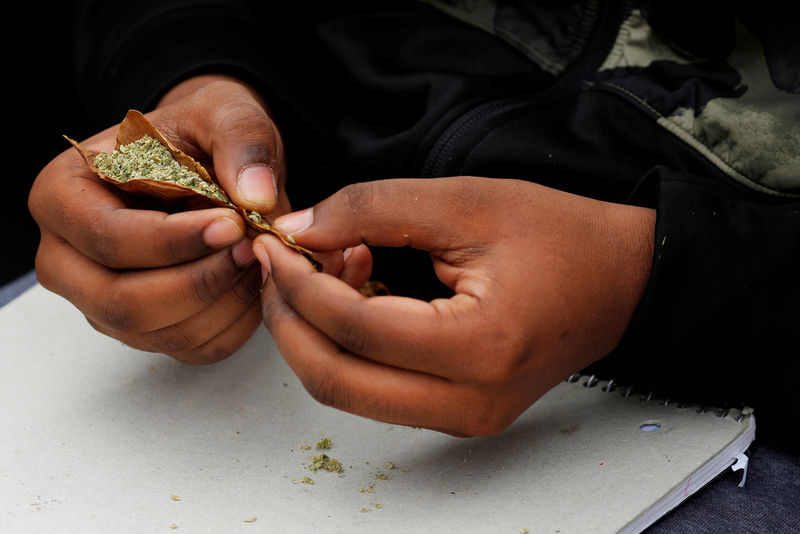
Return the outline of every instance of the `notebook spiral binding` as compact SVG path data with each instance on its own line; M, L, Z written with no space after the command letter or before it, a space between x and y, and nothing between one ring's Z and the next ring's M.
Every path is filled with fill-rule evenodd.
M574 373L565 379L566 382L571 383L578 382L584 376L586 380L582 385L588 388L595 387L602 382L607 382L600 388L604 392L609 393L618 389L622 390L621 395L627 398L635 394L643 394L642 400L645 402L654 402L657 398L662 402L660 397L652 390L640 391L629 385L623 387L612 378L607 380L599 378L596 374L587 375L580 373ZM721 407L712 407L702 404L697 406L697 413L704 413L715 409L717 417L726 417L729 415L731 408L726 401ZM753 408L743 405L736 408L737 413L736 422L742 422L747 417L753 414ZM670 396L663 397L663 404L667 406L674 402L680 408L684 408L688 407L690 403L683 401L673 401Z

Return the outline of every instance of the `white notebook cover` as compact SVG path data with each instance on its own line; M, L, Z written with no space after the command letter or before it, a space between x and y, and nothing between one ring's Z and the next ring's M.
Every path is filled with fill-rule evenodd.
M585 379L559 384L498 437L465 439L372 421L319 405L304 391L263 328L235 356L208 367L190 367L162 355L140 352L95 332L72 305L37 285L0 311L0 533L135 533L180 532L203 533L330 533L391 532L603 533L640 531L730 465L754 438L755 418L732 409L725 417L656 399L645 402L639 392L625 398L622 387L605 393L604 382L584 388ZM312 472L307 468L314 456L324 452L342 462L344 473ZM332 449L319 452L312 447L324 436L332 440ZM660 429L648 432L639 429L644 423L659 423Z

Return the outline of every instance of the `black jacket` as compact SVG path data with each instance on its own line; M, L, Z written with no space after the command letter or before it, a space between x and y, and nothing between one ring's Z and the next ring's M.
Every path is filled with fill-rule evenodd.
M461 2L338 2L312 13L291 3L203 2L99 2L77 12L75 66L80 91L100 127L119 121L129 107L147 111L167 89L185 77L204 72L226 72L240 76L264 92L289 149L289 192L295 209L315 203L348 182L391 177L470 175L524 179L594 198L657 208L653 267L643 299L620 346L594 370L666 395L719 405L727 402L755 406L761 429L779 429L800 422L798 343L794 339L800 329L800 53L794 37L800 19L778 11L720 2L500 2L488 24L461 10ZM441 294L423 259L411 252L378 251L377 275L400 293L426 297ZM381 262L381 254L420 264L425 273L410 277Z

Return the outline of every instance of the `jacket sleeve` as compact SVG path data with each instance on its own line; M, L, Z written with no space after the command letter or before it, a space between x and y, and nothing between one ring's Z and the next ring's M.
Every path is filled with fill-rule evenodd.
M646 290L627 332L617 350L604 363L615 376L669 394L716 405L726 402L754 407L760 426L772 433L787 435L800 421L800 388L796 386L800 371L797 342L800 321L800 198L776 197L750 191L733 183L656 168L643 179L632 200L637 203L656 206L657 214L653 263Z
M308 86L309 71L296 67L303 64L304 54L319 53L313 30L313 17L289 2L248 2L241 0L208 0L192 2L176 0L131 2L87 0L78 3L73 32L73 69L82 103L100 127L120 120L128 109L135 108L145 111L152 109L167 90L186 78L202 73L221 73L233 75L251 84L265 97L271 108L295 108L293 92ZM326 10L322 9L313 16L323 16Z

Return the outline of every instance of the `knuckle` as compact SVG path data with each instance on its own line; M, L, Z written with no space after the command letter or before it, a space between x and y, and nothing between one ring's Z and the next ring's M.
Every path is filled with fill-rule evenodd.
M165 354L185 363L198 366L209 365L219 362L229 357L235 351L224 343L210 342L192 350L184 351L165 352Z
M187 235L181 232L168 230L161 233L159 237L152 242L157 256L164 259L168 263L178 263L199 256L207 251L208 247L199 239L191 238L187 239Z
M250 269L234 287L232 291L236 300L242 304L248 305L252 303L262 290L260 268L256 265Z
M226 282L227 280L223 274L211 269L195 269L191 276L191 282L190 284L192 296L203 304L210 305L215 301L224 293L227 288Z
M85 244L87 255L102 265L112 268L124 268L119 255L119 247L103 217L94 217L86 221L85 232L86 237L83 241Z
M55 178L59 173L62 160L64 156L63 154L49 162L39 173L33 183L29 192L27 201L29 211L36 222L41 225L46 218L46 215L54 210L61 207L58 196L54 191L53 183Z
M296 312L282 300L275 297L275 293L266 290L262 293L261 304L261 314L264 325L276 341L280 340L285 337L292 337L291 323L297 316Z
M54 292L58 292L56 282L57 278L50 267L50 262L46 260L46 256L49 255L47 241L42 240L37 250L34 260L34 267L36 274L36 281L43 287Z
M325 372L321 371L316 371L305 376L302 381L305 388L312 398L323 405L343 409L347 406L344 393L345 389L341 387L340 381L336 377L334 373L329 370Z
M358 355L364 355L370 353L372 345L369 333L362 323L354 321L346 323L338 328L335 337L337 343L343 348L348 351Z
M497 435L503 432L514 422L515 418L497 399L496 397L490 394L486 394L477 398L471 407L462 414L460 431L470 436L480 436L485 437Z
M375 203L375 197L374 184L368 183L354 183L347 186L340 191L351 214L356 215L361 213L370 211Z
M116 290L106 293L100 305L99 320L106 325L114 330L124 333L136 333L144 330L144 315L140 307L140 303L138 295L121 289Z
M501 387L515 380L524 361L525 353L521 343L514 336L503 329L498 329L492 332L486 332L481 337L484 341L476 348L478 352L473 354L476 362L477 380L483 385L490 387Z
M157 344L162 352L166 354L177 354L184 353L196 348L199 344L199 340L191 332L187 332L182 328L177 327L169 329L165 332L160 333Z
M275 337L277 333L277 329L279 324L279 320L283 315L278 313L277 306L273 305L269 300L262 298L261 307L261 312L264 324L268 331Z
M223 87L224 93L223 104L214 106L212 120L212 130L226 133L230 135L235 135L237 139L251 139L255 141L274 140L275 134L272 122L263 107L246 92L234 84L229 84L233 87ZM220 89L214 84L225 84L229 82L214 82L205 87L210 90Z
M29 192L27 202L28 209L36 223L41 223L43 206L45 203L42 198L43 197L42 190L42 175L40 174L34 182Z

